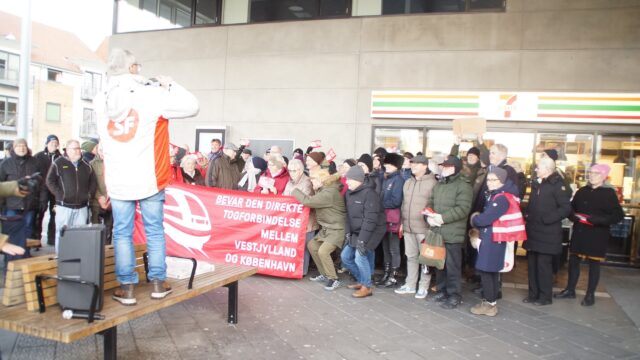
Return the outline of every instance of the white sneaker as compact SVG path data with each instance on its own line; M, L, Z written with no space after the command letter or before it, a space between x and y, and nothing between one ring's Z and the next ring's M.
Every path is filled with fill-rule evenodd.
M315 282L325 282L330 280L323 275L321 274L314 277L310 277L309 280Z
M409 286L405 285L404 285L399 288L394 290L395 293L400 294L412 294L416 293L416 291L415 289L411 289Z
M420 289L416 292L415 297L417 299L424 299L426 298L428 294L428 290L426 289Z

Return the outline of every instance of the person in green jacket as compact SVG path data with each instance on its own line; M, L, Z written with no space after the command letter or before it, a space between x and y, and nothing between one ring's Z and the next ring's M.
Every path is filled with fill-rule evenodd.
M461 175L462 163L459 158L449 155L445 161L439 164L440 175L438 177L438 182L435 186L430 196L429 204L433 204L434 213L425 216L430 226L432 231L439 232L442 236L445 243L446 251L445 266L443 270L438 270L436 274L436 284L437 292L430 298L436 302L441 303L441 307L448 309L455 309L461 302L461 281L462 247L464 243L468 216L471 209L472 197L472 190L467 178Z
M340 178L338 174L330 175L327 170L322 169L312 173L310 177L316 195L310 196L305 194L297 188L291 193L301 204L316 210L316 219L321 228L317 235L308 244L308 249L321 275L309 279L318 282L326 281L325 289L330 291L339 288L342 284L339 280L331 257L332 253L343 246L345 239L345 229L346 209L344 200L340 193Z

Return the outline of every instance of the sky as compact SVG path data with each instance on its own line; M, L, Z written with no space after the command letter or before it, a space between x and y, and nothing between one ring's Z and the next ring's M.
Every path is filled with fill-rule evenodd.
M111 35L112 26L113 0L31 0L31 20L64 30L75 34L92 50L96 50L105 38ZM26 0L0 0L0 10L9 13L22 17L24 13Z

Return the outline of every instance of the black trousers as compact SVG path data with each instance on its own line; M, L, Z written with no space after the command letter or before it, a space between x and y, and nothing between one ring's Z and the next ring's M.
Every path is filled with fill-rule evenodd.
M452 296L452 295L461 296L461 286L462 254L462 246L465 244L459 243L454 244L446 243L445 242L446 254L445 266L443 270L437 270L436 275L436 287L438 291L445 291L447 295Z
M38 210L35 215L34 222L33 230L31 236L32 239L41 239L42 227L45 212L48 211L50 216L49 219L47 231L47 242L50 246L55 244L55 234L56 230L55 221L55 212L52 212L56 202L52 200L48 202L48 208L44 210Z
M492 303L496 301L501 287L499 278L500 280L499 272L490 272L478 271L480 274L482 285L483 292L483 296L485 300Z
M588 283L587 294L594 294L598 285L600 276L600 261L591 259L588 259L587 262L589 266L589 276ZM580 259L576 254L571 254L569 261L569 277L568 282L567 289L574 292L580 275Z
M554 255L541 253L533 251L527 251L528 267L528 298L543 301L552 301L553 274L553 261Z

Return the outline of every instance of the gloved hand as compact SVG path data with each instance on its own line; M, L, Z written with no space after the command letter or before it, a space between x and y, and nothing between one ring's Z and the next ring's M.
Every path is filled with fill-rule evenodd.
M443 225L444 223L443 219L441 214L437 213L430 217L433 217L435 221L438 225L439 226Z
M440 224L435 220L433 216L428 216L427 219L428 224L432 227L438 227L442 225Z
M366 256L367 250L364 242L362 241L358 241L356 249L357 249L358 253L362 256Z

